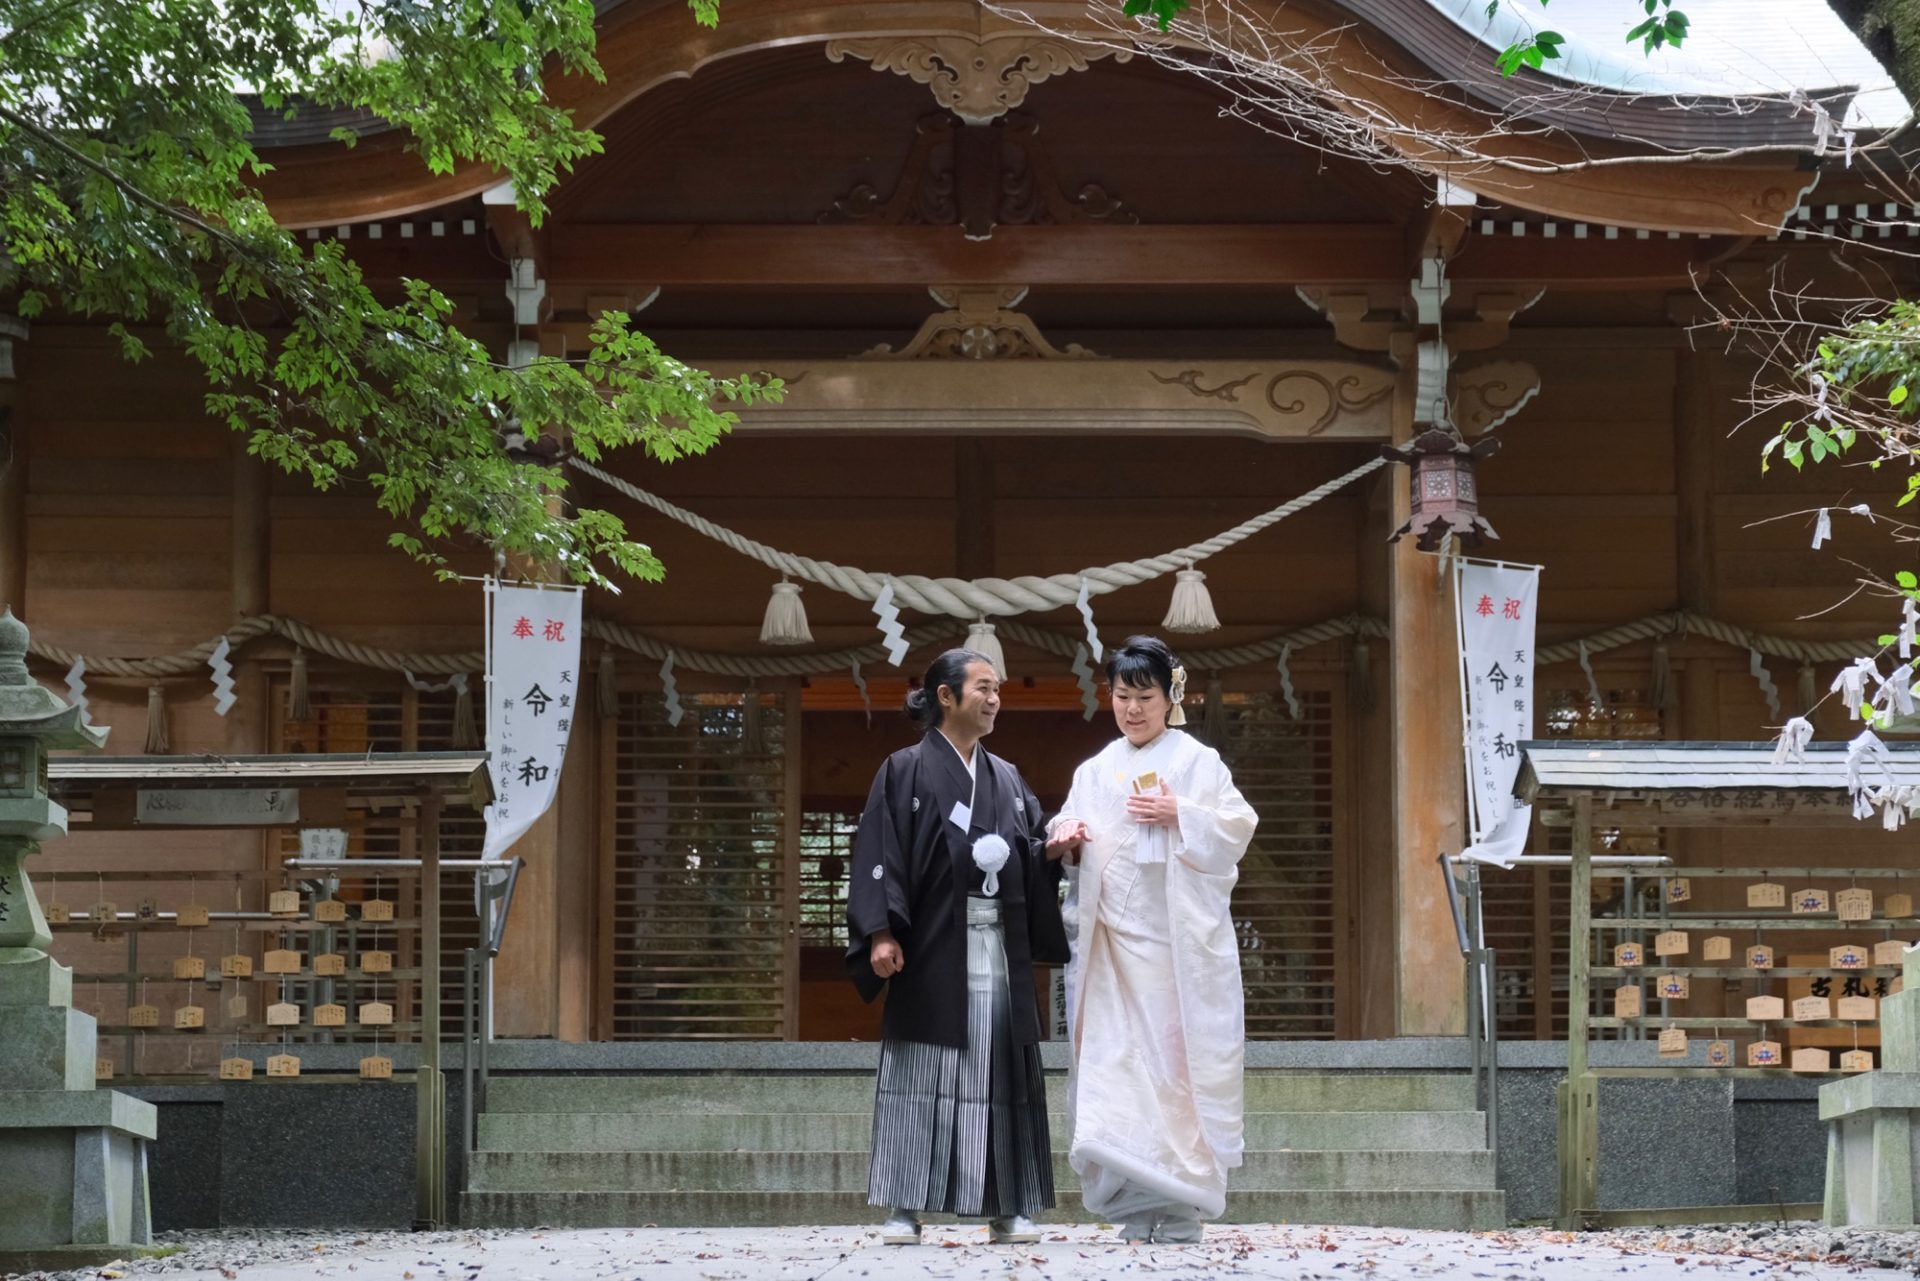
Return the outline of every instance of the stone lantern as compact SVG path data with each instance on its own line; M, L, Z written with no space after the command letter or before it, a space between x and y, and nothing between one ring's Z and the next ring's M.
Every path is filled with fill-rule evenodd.
M67 814L49 795L47 753L56 748L100 749L107 732L84 724L80 711L32 680L25 665L29 632L9 611L0 616L0 1190L0 1272L91 1266L151 1243L145 1144L155 1137L156 1113L153 1104L95 1087L97 1037L94 1017L72 1007L72 972L47 954L52 939L26 874L23 862L43 841L66 834Z

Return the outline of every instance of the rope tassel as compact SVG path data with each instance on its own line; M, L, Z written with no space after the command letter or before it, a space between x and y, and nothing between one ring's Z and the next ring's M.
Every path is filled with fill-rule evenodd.
M149 755L170 754L170 747L164 687L157 681L149 685L147 712L147 731L144 750Z
M609 718L618 715L618 695L614 653L612 647L603 644L600 654L596 682L596 708L601 718Z
M1375 697L1371 669L1371 648L1365 636L1355 636L1352 645L1349 673L1349 698L1357 712L1364 714L1372 712L1375 707Z
M1663 642L1655 645L1652 652L1650 697L1655 711L1672 711L1677 705L1672 677L1671 660L1667 644Z
M981 620L970 625L967 646L992 662L997 678L1004 682L1008 677L1003 647L996 634L994 624Z
M451 745L456 750L473 750L482 746L475 714L474 703L469 686L469 677L465 674L457 674L450 679L456 694L450 735Z
M793 645L812 644L813 640L801 595L801 587L784 578L774 585L764 616L760 636L760 643L774 645Z
M1204 572L1189 567L1176 572L1176 582L1167 614L1161 625L1169 631L1185 633L1200 633L1217 629L1221 626L1206 586Z
M312 711L309 681L308 659L305 647L297 647L291 665L288 695L288 718L296 723L312 720Z

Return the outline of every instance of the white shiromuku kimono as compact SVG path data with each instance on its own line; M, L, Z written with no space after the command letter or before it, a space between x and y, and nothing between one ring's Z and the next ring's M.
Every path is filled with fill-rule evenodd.
M1065 808L1052 825L1083 821L1091 838L1070 878L1066 919L1072 946L1066 988L1073 1065L1069 1085L1070 1158L1089 1212L1116 1220L1160 1211L1208 1221L1223 1214L1228 1171L1242 1164L1244 1013L1236 932L1230 916L1230 895L1257 820L1216 751L1172 728L1141 749L1120 738L1078 768ZM1178 827L1142 826L1128 815L1125 804L1135 779L1151 770L1178 799Z

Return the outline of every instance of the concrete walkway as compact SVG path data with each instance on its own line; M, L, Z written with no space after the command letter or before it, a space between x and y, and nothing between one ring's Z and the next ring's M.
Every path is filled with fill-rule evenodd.
M1086 1226L1047 1230L1037 1246L992 1246L981 1227L930 1226L925 1244L916 1248L883 1247L869 1228L637 1229L369 1235L358 1238L317 1232L299 1254L285 1246L251 1255L243 1243L202 1241L170 1259L142 1259L119 1268L73 1276L157 1276L204 1281L303 1281L322 1276L348 1281L717 1281L883 1281L921 1277L957 1281L1113 1281L1123 1278L1283 1278L1287 1281L1411 1281L1445 1277L1471 1281L1608 1281L1715 1277L1823 1280L1861 1276L1859 1266L1795 1261L1776 1256L1625 1251L1597 1240L1534 1229L1481 1234L1356 1228L1210 1227L1201 1246L1133 1247L1116 1244L1110 1231Z

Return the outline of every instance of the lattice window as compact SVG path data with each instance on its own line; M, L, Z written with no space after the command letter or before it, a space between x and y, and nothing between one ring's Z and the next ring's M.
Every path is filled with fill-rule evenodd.
M783 845L785 804L784 703L778 696L758 695L758 715L749 715L746 694L688 695L681 725L669 726L658 694L622 694L618 720L616 813L610 922L614 961L610 1034L616 1039L782 1039L789 993L787 874Z
M1249 1040L1330 1039L1336 1034L1335 811L1333 705L1331 692L1302 690L1300 721L1292 720L1283 701L1270 694L1227 694L1220 709L1220 750L1241 792L1260 815L1259 827L1242 862L1231 906L1240 937L1247 1034ZM1203 707L1194 718L1197 731L1209 720Z
M843 947L846 942L846 911L852 842L860 817L858 812L806 812L801 821L800 870L800 943L802 947Z

